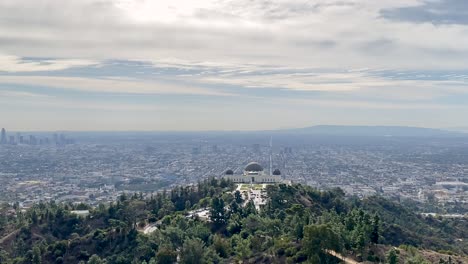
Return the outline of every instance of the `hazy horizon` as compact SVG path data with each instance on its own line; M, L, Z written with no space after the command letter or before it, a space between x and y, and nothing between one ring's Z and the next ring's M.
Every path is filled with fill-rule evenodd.
M247 1L204 0L195 2L186 0L158 1L141 0L27 1L0 1L0 31L0 126L9 130L34 131L245 131L267 130L324 125L410 126L446 129L468 127L468 18L468 2L461 0L396 0L369 1L363 0L285 1L281 0Z
M52 130L42 129L44 130L36 129L29 130L25 129L13 129L5 128L7 133L7 134L26 133L82 133L80 132L87 133L172 133L170 132L179 133L235 133L239 132L240 133L273 132L301 131L303 129L310 129L327 127L331 129L336 128L336 129L347 128L368 128L371 133L373 128L388 128L417 129L438 130L446 132L468 133L468 128L462 127L428 127L406 126L384 125L348 125L330 124L328 125L314 125L298 127L277 128L267 129L252 129L248 130L232 129L217 129L185 130L140 130L136 129L130 130L119 130L115 129L111 130L70 130L62 129ZM0 127L1 129L5 127Z

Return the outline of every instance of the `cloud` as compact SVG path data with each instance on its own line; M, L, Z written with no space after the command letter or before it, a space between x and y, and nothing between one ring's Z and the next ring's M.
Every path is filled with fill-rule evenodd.
M0 98L4 99L7 98L9 99L14 98L50 98L54 96L47 95L38 93L34 93L22 91L2 90L0 90Z
M7 0L0 3L1 26L0 49L5 53L20 57L29 57L70 58L98 61L112 59L135 60L157 60L171 58L186 60L236 64L262 64L292 67L327 68L394 67L418 69L443 67L460 69L467 66L463 57L468 54L468 36L464 27L448 28L425 26L410 27L379 17L381 10L395 10L416 7L421 2L416 0L398 0L366 1L362 0L292 1L278 0L240 1L188 1L108 0L62 1L54 0L32 1L19 1ZM374 48L366 50L366 45Z
M402 7L382 10L381 13L384 18L392 20L413 22L416 23L431 23L440 25L441 24L455 24L468 25L468 2L465 0L426 0L421 2L419 6Z
M68 89L91 93L145 94L168 94L191 95L227 96L233 96L231 94L211 89L187 85L173 84L155 81L146 81L134 79L117 78L107 79L102 79L75 77L43 76L0 76L0 83L5 84L23 85L35 87L39 86L60 89Z
M16 56L6 55L0 54L0 72L6 72L10 73L21 72L28 72L51 71L55 71L62 70L74 67L96 66L99 64L97 61L77 59L34 59L36 60L31 59L27 60Z
M367 96L376 99L395 99L407 101L416 100L428 100L447 95L468 93L468 76L459 73L396 71L381 69L373 69L367 68L351 70L300 68L279 67L272 65L257 65L253 64L237 65L192 62L179 60L175 61L153 61L153 67L157 70L162 68L177 69L183 69L183 71L175 71L171 73L171 79L176 80L181 79L204 86L208 85L221 86L227 85L247 89L276 89L294 92L322 92L322 94L339 95ZM381 40L386 43L386 40Z
M98 68L93 67L83 67L76 71L49 72L38 75L34 72L17 75L7 74L0 77L0 81L4 86L13 85L23 85L31 87L46 87L64 90L71 90L89 93L140 94L194 95L217 96L249 96L271 98L278 95L274 90L288 92L291 97L300 96L305 92L320 92L320 96L365 98L379 100L398 100L405 101L432 100L448 95L468 93L467 87L468 77L460 72L447 71L442 73L419 71L415 72L365 68L352 70L339 69L297 68L270 65L219 63L206 61L189 61L177 59L168 59L149 62L129 61L115 61L101 62Z
M13 92L9 93L0 92L1 97L0 102L5 106L20 105L23 109L26 108L41 109L41 111L48 110L58 110L62 111L67 110L83 110L106 111L117 111L146 112L145 113L157 111L164 109L164 107L148 104L143 105L135 103L109 102L91 102L88 100L73 100L53 97L40 95L41 96L31 96L30 94L22 92L16 93Z
M199 118L200 123L211 127L215 120L223 124L229 123L225 116L235 119L254 111L265 115L264 125L275 124L271 112L285 117L284 122L290 122L301 113L322 113L323 118L348 121L347 115L362 115L353 121L379 117L361 113L359 109L385 110L389 120L429 120L438 109L454 117L466 112L459 102L466 102L467 90L468 25L464 19L465 5L462 1L381 0L377 1L359 0L240 0L236 1L224 0L89 0L73 1L51 0L2 0L0 4L0 51L0 97L35 102L51 99L39 95L72 102L75 94L83 99L79 108L85 107L86 102L95 109L100 103L97 98L105 105L110 97L118 97L131 113L139 103L142 107L139 112L154 112L144 99L164 100L171 98L166 120L176 123ZM430 107L434 111L426 118L402 112L409 109L429 112ZM305 100L304 103L289 101L287 114L282 114L278 105L286 100ZM3 111L21 110L14 107L2 107ZM346 113L329 113L345 107ZM45 104L34 108L38 114ZM137 121L142 124L147 120L142 118ZM62 104L55 100L56 109ZM183 112L170 115L183 108Z

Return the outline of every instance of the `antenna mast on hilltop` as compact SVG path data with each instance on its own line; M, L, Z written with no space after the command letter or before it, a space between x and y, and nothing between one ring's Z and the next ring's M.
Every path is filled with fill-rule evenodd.
M272 147L273 143L272 145L273 140L271 135L270 140L270 144L269 142L270 147L269 156L269 162L270 160L269 168L270 176L272 176Z

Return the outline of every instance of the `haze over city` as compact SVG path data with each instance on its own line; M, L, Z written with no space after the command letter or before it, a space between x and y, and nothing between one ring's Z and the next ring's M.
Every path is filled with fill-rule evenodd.
M419 0L286 1L278 0L252 1L194 1L180 0L164 1L96 0L74 1L28 1L2 0L0 4L0 125L12 131L71 130L261 130L333 124L346 125L392 125L443 128L468 127L467 61L468 57L468 3L462 0L423 1Z

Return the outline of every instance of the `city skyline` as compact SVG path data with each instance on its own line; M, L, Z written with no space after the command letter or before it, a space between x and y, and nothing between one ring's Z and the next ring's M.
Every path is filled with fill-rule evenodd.
M63 146L69 144L73 144L74 140L67 138L62 132L52 131L45 131L41 133L48 133L46 132L52 133L49 139L49 135L45 134L37 135L33 135L34 131L9 131L4 128L1 129L0 145L52 145ZM31 133L26 136L21 133Z
M0 46L0 108L2 126L14 131L113 131L151 131L262 130L305 127L316 125L388 125L435 128L466 128L468 109L468 37L467 2L462 0L399 0L367 1L363 0L291 1L274 0L258 1L223 1L207 0L194 2L185 0L161 1L112 0L58 1L49 0L20 2L7 0L0 3L1 29Z

